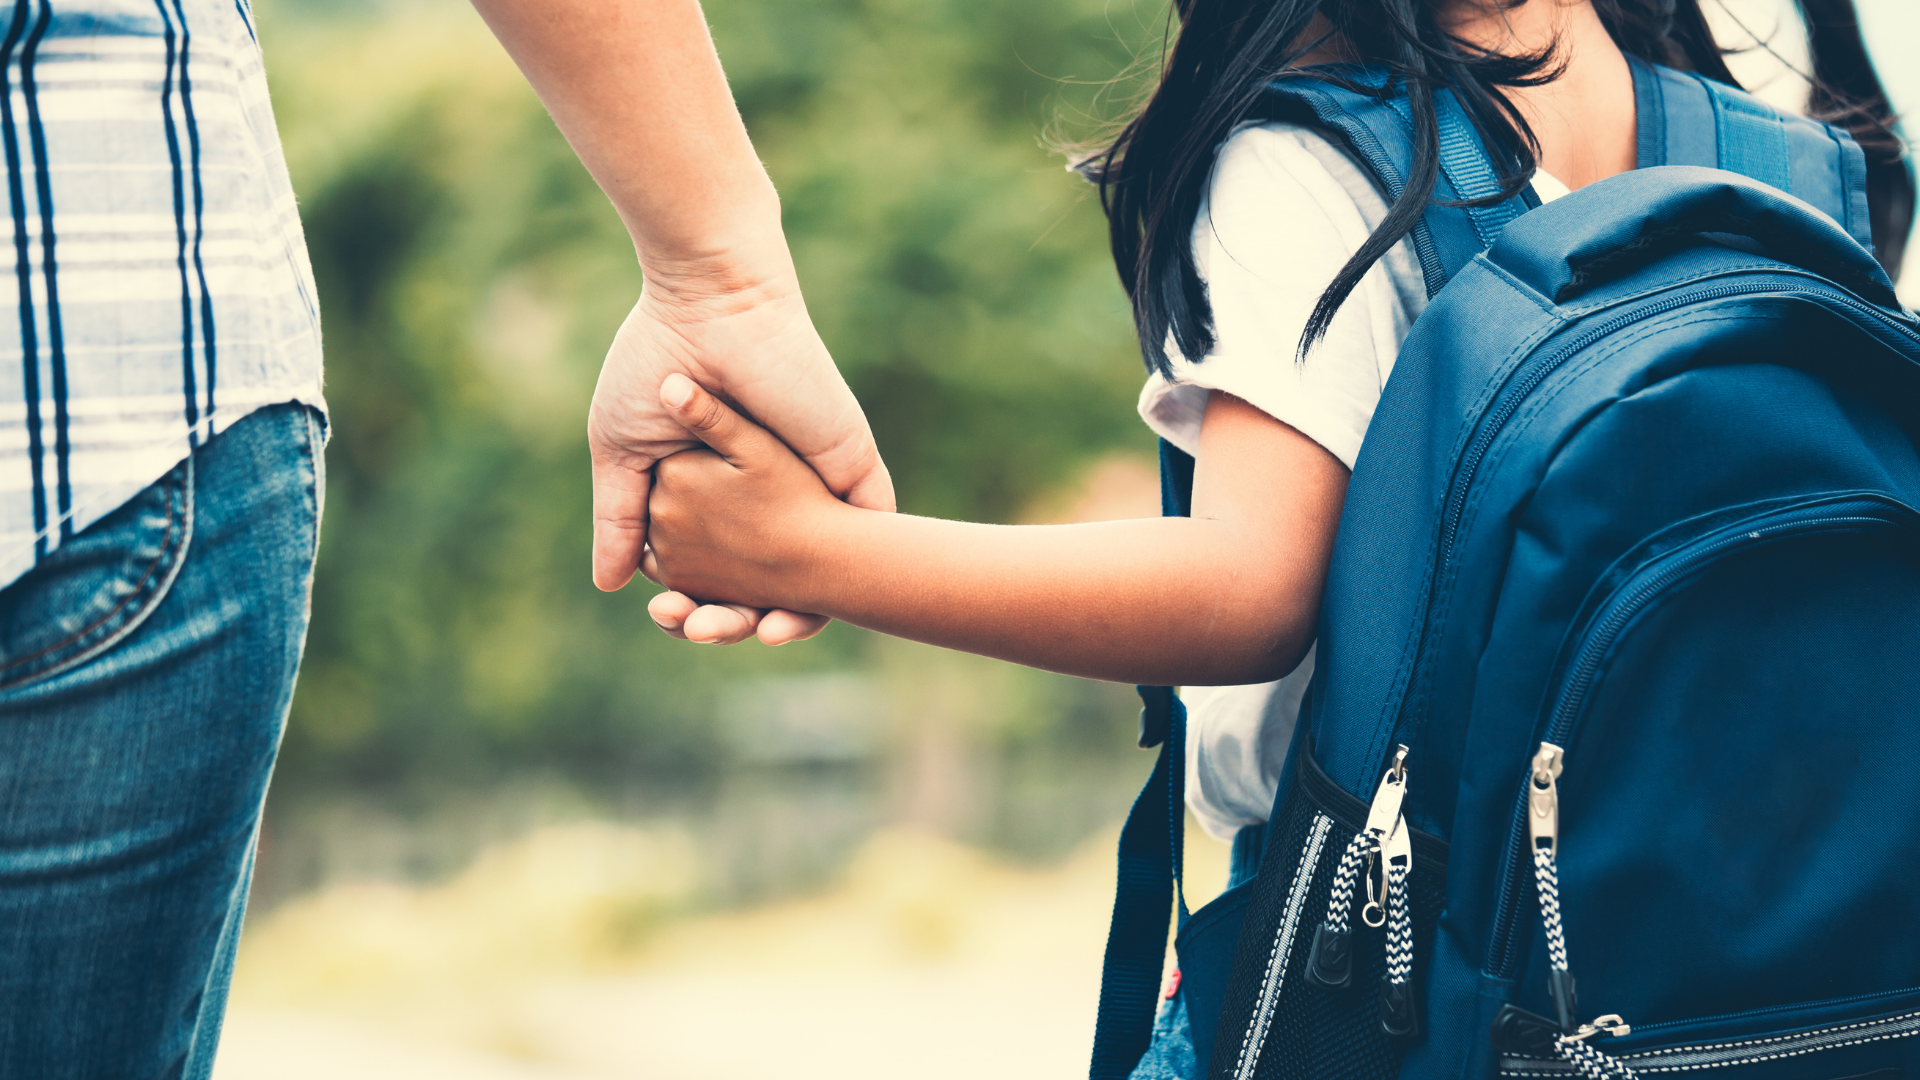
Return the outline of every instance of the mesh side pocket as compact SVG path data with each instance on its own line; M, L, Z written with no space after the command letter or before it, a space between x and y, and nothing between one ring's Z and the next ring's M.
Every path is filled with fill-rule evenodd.
M1345 988L1329 989L1308 981L1306 971L1316 929L1325 918L1341 853L1365 822L1366 805L1319 775L1301 777L1290 790L1270 831L1259 880L1255 883L1226 994L1209 1069L1210 1080L1387 1080L1396 1075L1408 1041L1389 1037L1380 1024L1381 984L1387 973L1386 928L1365 926L1354 905L1352 982ZM1415 865L1408 881L1415 948L1413 985L1419 988L1444 898L1444 843L1416 833ZM1309 756L1301 773L1319 772Z
M1380 1022L1381 985L1387 973L1386 929L1369 927L1356 920L1353 942L1353 981L1346 988L1330 989L1310 983L1305 976L1307 949L1299 948L1277 1003L1274 1027L1253 1080L1384 1080L1395 1076L1409 1040L1388 1037ZM1425 958L1429 956L1444 897L1444 872L1416 865L1408 880L1415 941L1413 986L1420 987ZM1324 899L1331 889L1335 861L1325 858L1315 878L1313 895Z

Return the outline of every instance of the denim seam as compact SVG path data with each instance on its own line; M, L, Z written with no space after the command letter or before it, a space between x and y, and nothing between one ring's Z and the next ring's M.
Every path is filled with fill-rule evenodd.
M185 468L180 493L168 499L168 523L160 554L150 563L133 592L102 617L61 641L0 667L0 679L4 679L5 672L16 669L70 646L119 618L124 620L98 643L39 672L31 673L14 682L0 681L0 692L9 692L44 681L90 661L116 645L141 624L166 596L185 561L193 530L194 459L190 455L184 462ZM164 565L165 579L142 600L142 593ZM128 614L128 606L137 602L139 607Z
M325 437L318 411L309 406L302 405L301 410L307 435L305 450L307 458L309 495L313 513L313 526L311 546L317 558L324 507L323 460Z

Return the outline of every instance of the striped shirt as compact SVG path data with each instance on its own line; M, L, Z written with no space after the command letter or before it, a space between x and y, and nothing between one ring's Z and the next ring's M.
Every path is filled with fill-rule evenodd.
M174 467L195 448L259 407L296 400L323 409L319 320L313 281L246 0L13 0L10 16L0 7L0 136L8 170L7 211L0 211L0 588Z

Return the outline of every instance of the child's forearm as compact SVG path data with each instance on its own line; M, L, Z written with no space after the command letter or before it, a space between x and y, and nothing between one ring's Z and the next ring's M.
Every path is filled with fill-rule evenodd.
M870 512L847 507L826 516L810 546L811 558L773 585L779 593L766 598L797 610L814 611L889 634L1086 677L1150 684L1236 684L1276 679L1295 667L1313 638L1322 569L1314 559L1296 557L1228 522L1201 518L1142 519L1055 526L994 526Z
M690 383L691 398L674 406L683 425L711 448L677 454L658 463L650 508L657 579L677 591L706 600L816 612L896 635L1087 677L1161 685L1249 683L1275 679L1295 667L1311 640L1346 483L1346 467L1307 437L1239 400L1216 394L1209 400L1191 498L1195 516L1052 526L995 526L877 513L843 504L781 443Z

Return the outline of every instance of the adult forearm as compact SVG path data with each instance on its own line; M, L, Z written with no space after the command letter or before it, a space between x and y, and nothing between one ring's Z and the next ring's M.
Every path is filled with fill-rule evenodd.
M586 167L620 212L650 277L664 278L683 268L709 273L715 263L748 278L789 273L776 194L748 139L696 0L473 0L474 5L509 51Z
M1276 678L1294 668L1312 640L1321 582L1317 566L1244 536L1236 526L1217 520L1177 518L1131 520L1055 526L993 526L845 509L822 526L809 567L787 576L788 595L779 601L893 635L1085 677L1151 684L1190 685L1251 683Z

